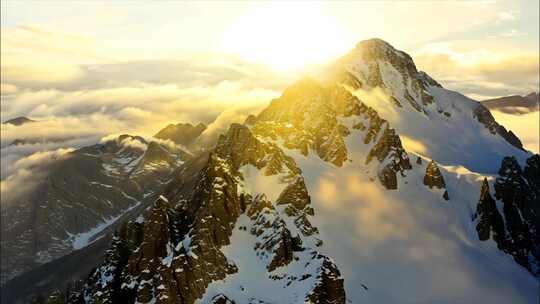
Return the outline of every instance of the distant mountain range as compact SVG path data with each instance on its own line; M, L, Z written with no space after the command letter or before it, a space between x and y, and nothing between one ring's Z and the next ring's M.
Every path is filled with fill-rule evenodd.
M524 96L515 95L491 99L486 100L482 101L482 104L491 110L495 110L511 114L523 114L535 111L539 111L540 101L540 97L538 92L533 92L529 94Z
M35 122L35 120L30 119L26 117L15 117L17 118L10 119L2 123L5 124L9 124L17 126L23 125L28 123Z
M497 123L485 105L446 89L424 72L418 71L411 57L378 38L361 42L320 76L298 80L257 115L250 115L243 124L235 123L210 146L198 146L206 125L179 124L166 126L151 141L130 134L75 151L54 163L37 191L2 208L2 303L180 303L184 304L279 303L532 303L537 300L540 253L540 156L524 150L518 137Z

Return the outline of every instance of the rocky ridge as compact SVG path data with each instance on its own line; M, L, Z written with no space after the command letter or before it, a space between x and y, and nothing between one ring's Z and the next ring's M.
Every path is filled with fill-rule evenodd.
M540 246L539 230L540 216L540 185L539 181L540 171L540 155L535 155L527 159L527 163L523 169L512 156L503 159L499 173L494 182L494 197L490 194L488 181L484 179L475 217L477 230L479 239L484 241L490 239L496 242L498 248L511 255L515 261L536 275L539 276Z
M232 125L226 135L220 137L217 147L206 157L206 163L200 172L194 175L178 174L175 185L190 184L195 186L191 192L171 185L165 195L160 197L140 222L131 222L119 231L106 255L104 263L91 275L82 293L89 303L113 303L116 298L127 302L190 303L203 296L208 285L240 271L237 266L223 252L221 248L230 244L230 239L234 229L251 234L258 240L252 249L268 270L268 279L280 282L284 286L305 285L302 281L309 280L313 289L299 290L314 303L344 303L343 283L336 265L315 249L322 244L316 237L317 229L308 222L313 210L299 170L290 157L285 156L277 146L257 140L246 126ZM242 168L246 166L255 166L266 176L279 175L285 188L275 203L265 197L244 191ZM315 272L278 274L280 269L289 264L314 264ZM241 214L247 216L249 227L235 227ZM226 294L216 294L212 296L213 304L228 298Z

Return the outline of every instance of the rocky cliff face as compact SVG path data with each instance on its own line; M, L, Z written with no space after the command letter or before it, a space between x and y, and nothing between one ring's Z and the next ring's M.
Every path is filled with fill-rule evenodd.
M238 234L250 234L255 241L245 250L251 250L267 271L266 279L271 282L277 282L285 288L294 289L300 298L315 303L345 303L345 295L339 271L334 263L315 249L323 243L317 238L317 229L311 225L309 219L313 212L304 182L292 158L286 156L276 145L259 141L247 127L235 124L220 138L216 147L209 155L205 155L204 166L194 175L189 168L181 170L165 194L156 200L153 205L140 220L129 222L115 236L102 264L90 276L81 295L89 303L114 303L119 299L126 303L193 303L203 296L212 299L212 303L220 303L239 301L239 296L213 292L210 284L231 277L250 270L241 268L240 261L236 261L227 255L223 247L240 245L231 243L231 238ZM283 190L275 201L251 192L245 182L245 167L252 167L263 176L280 176ZM309 268L300 267L295 271L283 272L283 268L311 264ZM193 185L188 190L182 185ZM249 300L256 303L256 296Z
M389 189L397 189L397 173L404 175L411 167L408 156L403 148L399 137L386 120L382 119L374 109L367 106L360 100L338 84L332 84L325 86L311 79L304 79L287 89L280 98L274 101L252 121L254 134L272 140L282 140L285 148L298 150L304 155L314 152L321 159L340 167L348 160L348 153L345 141L354 129L364 132L363 142L369 149L364 162L368 164L374 159L384 165L379 174L380 181Z
M523 146L520 140L511 130L508 132L504 126L500 125L496 122L494 118L487 108L482 105L478 105L474 111L474 115L478 120L481 123L493 134L497 134L504 138L508 142L515 147L523 150Z
M196 141L205 130L206 130L207 126L201 122L195 126L189 123L179 123L177 124L171 124L164 128L154 135L154 137L159 139L170 140L175 143L187 147L192 148Z
M537 276L539 274L540 248L540 235L539 231L540 215L540 190L538 180L540 173L540 155L534 155L529 158L523 170L513 157L503 158L499 174L494 183L495 199L490 195L487 180L483 181L480 199L477 209L477 225L478 237L482 240L494 239L500 249L513 256L514 260ZM502 205L502 211L498 208L496 204Z

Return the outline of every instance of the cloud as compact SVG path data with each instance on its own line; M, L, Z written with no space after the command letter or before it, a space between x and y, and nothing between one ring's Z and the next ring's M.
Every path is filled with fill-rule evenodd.
M23 92L8 100L3 100L3 117L28 116L42 122L18 127L2 125L2 146L17 138L38 137L47 137L46 134L59 138L96 135L103 136L110 133L135 133L143 135L152 135L169 123L188 122L196 123L200 122L211 123L222 111L234 109L234 113L248 113L266 104L273 98L277 96L279 92L263 89L245 89L237 83L225 81L213 86L204 86L185 88L180 88L174 85L163 85L90 90L68 92L56 90L46 90Z
M491 111L497 122L513 132L520 138L525 148L535 153L540 153L540 112L536 111L524 114L517 115L505 113L498 111Z
M233 123L243 123L247 117L251 114L256 114L262 110L266 104L262 104L252 104L243 106L239 106L229 109L227 109L220 113L218 117L211 123L207 127L200 137L199 141L201 145L208 146L212 146L219 135L224 133L228 130L229 126Z
M415 61L419 69L423 70L449 88L460 92L472 97L496 97L514 94L524 94L538 90L539 80L538 70L539 62L539 56L537 52L523 50L509 44L504 46L476 41L449 41L429 44L414 52Z
M498 24L510 21L513 21L519 18L520 14L520 11L518 10L511 10L509 11L503 11L498 13L496 23Z
M7 83L0 83L0 94L3 95L10 95L14 94L18 92L18 88L15 85Z
M228 127L229 122L242 122L246 115L263 107L293 80L295 76L285 77L279 76L264 66L246 62L234 56L203 54L177 56L173 58L145 59L129 56L122 59L105 44L102 50L91 36L69 34L36 26L20 26L12 28L2 28L1 95L1 115L3 121L19 116L27 116L39 122L21 126L1 125L2 167L2 178L5 190L16 181L23 180L34 168L26 168L22 171L11 165L36 153L55 151L57 149L76 148L97 143L99 139L111 134L132 134L149 138L170 123L189 122L210 124L203 138L209 142ZM25 144L9 145L17 139L26 140Z
M502 33L501 34L502 37L518 37L527 36L528 34L524 32L519 31L515 29L511 29L506 31L505 31Z
M30 156L36 153L42 153L66 149L73 149L91 144L99 140L98 138L85 138L81 139L76 139L59 142L36 143L20 145L14 145L2 148L1 153L2 154L1 161L1 179L3 180L14 174L17 168L15 164L20 160Z
M2 157L2 170L5 170L10 173L8 177L0 181L0 193L2 200L2 208L5 208L21 195L30 193L39 183L46 174L47 166L53 162L69 154L74 149L60 149L49 151L40 151L19 159L11 164L4 163L4 157ZM5 165L9 168L4 169Z

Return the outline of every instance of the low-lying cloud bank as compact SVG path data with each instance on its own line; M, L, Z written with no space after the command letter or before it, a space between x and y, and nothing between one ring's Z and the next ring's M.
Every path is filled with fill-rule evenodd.
M498 44L489 44L484 41L452 41L428 44L417 51L412 55L418 67L428 73L447 88L458 91L474 99L481 100L511 95L522 95L538 91L539 79L538 68L540 63L538 52L521 50L516 46L502 46Z
M2 153L2 179L0 182L0 195L2 199L2 208L7 207L6 204L14 202L21 195L30 193L47 174L47 166L52 162L67 155L70 152L74 150L70 148L61 148L56 150L44 151L39 151L27 156L24 156L16 160L9 153L5 159ZM4 172L9 175L4 179Z
M498 111L491 111L496 120L506 128L511 130L519 137L522 142L524 147L534 153L540 153L540 112L538 111L528 113L519 115L505 113Z
M286 77L275 77L271 72L258 65L241 62L233 58L204 57L179 60L161 60L85 65L71 65L68 69L77 73L63 73L62 77L48 77L67 66L54 67L30 65L15 61L2 63L1 110L2 122L22 115L37 121L19 126L1 124L1 157L2 201L12 200L16 195L25 191L42 177L43 171L35 166L22 166L27 160L67 151L96 143L110 134L129 134L150 137L170 123L189 122L194 124L202 122L209 126L203 135L203 140L210 142L232 122L242 122L247 115L258 112L280 93L289 81Z

